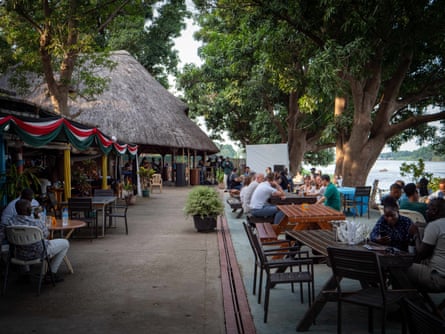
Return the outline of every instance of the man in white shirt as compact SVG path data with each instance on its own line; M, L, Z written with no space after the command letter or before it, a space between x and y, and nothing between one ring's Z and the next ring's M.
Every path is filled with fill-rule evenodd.
M279 211L275 206L268 203L269 198L272 196L285 197L285 193L280 186L274 179L274 175L270 173L265 176L265 181L258 185L253 193L250 204L250 211L253 216L258 217L267 217L274 216L274 224L279 224L284 217L283 212Z
M259 184L260 183L264 181L264 174L262 173L255 174L253 171L251 174L253 178L251 182L246 188L241 190L240 199L242 203L244 213L246 213L250 212L250 205L252 196L255 190Z

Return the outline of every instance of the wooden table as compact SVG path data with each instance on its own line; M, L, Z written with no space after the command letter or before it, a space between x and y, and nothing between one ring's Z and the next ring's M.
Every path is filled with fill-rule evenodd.
M272 196L269 201L271 204L276 205L301 204L305 203L309 204L315 204L317 200L316 196L303 196L291 193L286 193L286 197L285 198L281 198L277 196Z
M86 222L78 220L74 220L70 219L68 220L68 224L64 226L62 222L62 219L57 219L56 221L56 225L51 225L47 226L48 229L50 233L50 239L53 239L55 230L56 231L60 231L65 239L69 239L75 229L81 228L87 226ZM65 256L64 261L70 273L73 274L74 272L72 265L67 256ZM63 234L64 230L69 232L65 234L64 236Z
M301 230L322 229L331 230L332 228L331 220L344 220L345 216L343 213L321 204L302 204L300 205L277 205L277 208L285 214L286 218L281 222L286 225L285 230Z
M363 245L347 245L336 241L334 231L326 230L294 230L285 232L288 236L327 257L328 256L327 247L344 247L350 249L357 249L364 250ZM328 301L336 301L336 294L334 291L336 287L336 280L332 275L324 285L311 307L308 310L297 326L297 331L307 331L314 322L317 316ZM414 256L405 252L401 252L396 255L385 252L386 247L375 244L369 244L379 250L371 250L377 251L382 268L405 268L410 266L414 260Z

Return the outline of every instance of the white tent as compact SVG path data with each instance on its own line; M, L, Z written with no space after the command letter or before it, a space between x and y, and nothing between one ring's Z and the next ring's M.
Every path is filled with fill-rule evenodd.
M250 145L246 145L246 165L249 166L252 171L259 172L264 172L267 167L271 167L273 171L280 171L285 168L289 169L288 145L287 144L270 144Z

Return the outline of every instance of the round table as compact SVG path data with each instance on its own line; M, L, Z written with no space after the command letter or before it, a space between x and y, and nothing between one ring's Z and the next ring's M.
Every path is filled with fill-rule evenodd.
M55 225L46 226L50 232L50 239L54 239L53 238L54 231L61 231L62 235L65 239L69 239L75 229L81 228L87 226L86 222L79 220L68 219L68 224L64 226L62 222L62 219L57 219ZM75 273L74 272L72 265L67 256L65 256L64 261L67 267L71 274ZM68 231L68 233L67 233L63 236L63 231Z

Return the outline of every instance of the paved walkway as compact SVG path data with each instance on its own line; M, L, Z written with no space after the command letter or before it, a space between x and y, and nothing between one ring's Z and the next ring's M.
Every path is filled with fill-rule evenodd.
M152 194L150 198L138 198L137 203L129 208L129 236L125 235L123 224L106 232L105 238L91 241L73 240L68 254L75 271L73 275L65 274L65 281L55 287L45 286L40 297L36 296L34 287L13 280L6 296L0 297L0 333L149 333L214 334L225 333L217 237L217 233L197 233L190 218L186 220L182 211L185 198L190 188L164 187L162 194ZM271 291L268 324L262 324L263 308L252 294L253 259L251 250L241 224L243 219L236 219L236 215L226 206L226 214L235 251L244 282L257 333L295 333L296 324L307 309L307 304L300 304L298 290L293 295L288 286L278 286ZM367 310L347 305L345 309L345 332L366 333ZM308 333L334 333L336 329L336 303L328 303ZM320 263L316 268L316 294L330 273L330 268ZM400 323L388 322L388 333L400 333ZM368 223L373 224L379 215L374 211ZM66 274L66 267L62 264L61 272ZM225 198L229 195L221 193Z
M130 333L199 333L225 333L223 308L222 303L217 233L196 233L191 219L186 220L182 211L186 195L190 188L176 188L164 187L162 194L154 193L150 199L138 197L136 205L129 208L129 236L125 235L123 224L117 228L107 231L105 238L91 241L73 239L68 255L75 270L73 275L65 274L65 280L54 288L50 285L43 288L40 298L36 296L34 286L13 281L6 296L0 297L0 333ZM62 263L61 272L66 273L66 267Z

